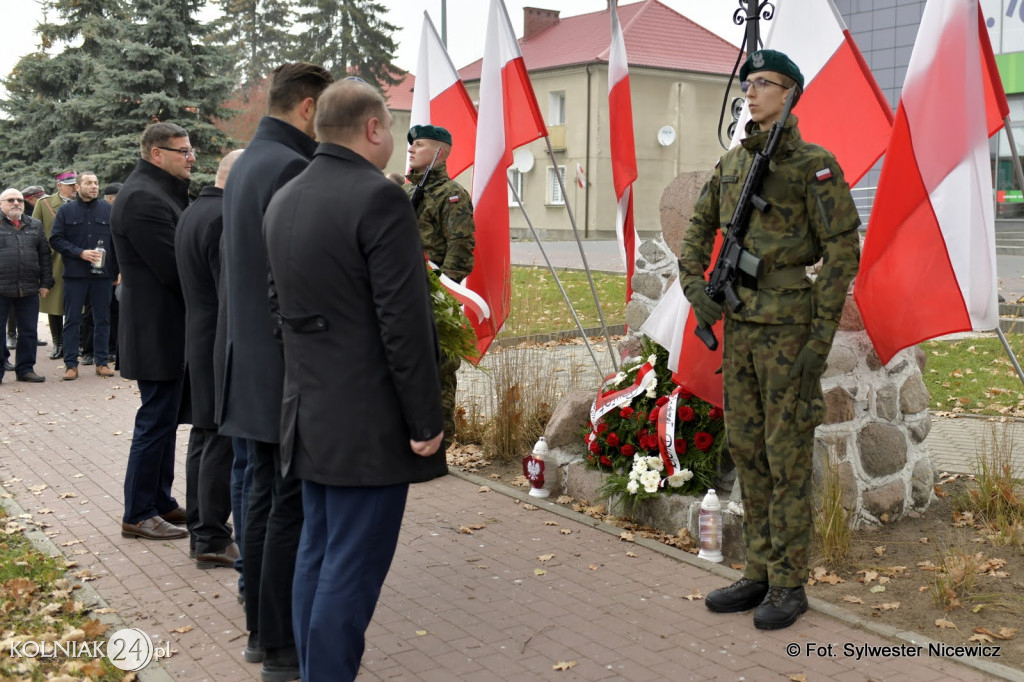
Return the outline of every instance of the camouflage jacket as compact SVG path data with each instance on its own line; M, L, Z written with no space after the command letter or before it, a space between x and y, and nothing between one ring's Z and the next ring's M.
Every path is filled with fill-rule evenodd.
M463 187L448 177L446 166L442 163L434 166L424 192L417 214L422 242L429 259L440 267L441 271L454 280L461 281L470 273L474 265L475 229L471 197ZM408 175L409 183L403 186L410 197L422 177L422 172L413 172Z
M818 352L827 355L842 312L848 286L857 271L859 260L859 218L842 171L833 155L827 149L802 141L795 116L789 116L760 195L772 206L766 214L754 210L743 246L764 262L765 273L824 262L813 284L806 278L787 284L757 288L735 287L744 307L735 314L726 307L726 315L733 319L764 324L812 324L809 345ZM755 152L763 148L769 134L750 123L743 143L724 154L699 196L684 239L679 260L680 283L684 288L696 278L703 278L708 267L717 230L726 231Z

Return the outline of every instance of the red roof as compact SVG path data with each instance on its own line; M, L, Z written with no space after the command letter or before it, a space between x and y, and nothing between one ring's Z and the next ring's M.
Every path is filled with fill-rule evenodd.
M643 66L715 74L730 74L735 63L738 48L715 34L656 0L645 1L619 7L618 12L630 66ZM519 44L528 72L584 63L608 61L610 44L610 16L607 10L563 18L528 39L520 39ZM459 72L464 81L479 80L482 64L482 58L462 68Z
M413 90L415 78L411 72L406 72L402 75L402 79L397 85L384 87L383 93L389 109L396 110L411 111L413 99Z

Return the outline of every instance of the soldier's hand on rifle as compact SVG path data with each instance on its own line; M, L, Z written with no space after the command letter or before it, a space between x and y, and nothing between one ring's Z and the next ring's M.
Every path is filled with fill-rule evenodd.
M827 362L827 357L814 350L806 345L799 353L788 375L792 379L800 379L799 395L802 402L810 402L814 396L816 387L820 384L821 377Z
M722 316L722 308L720 304L713 301L705 291L703 280L695 280L685 287L684 294L690 303L700 327L711 328Z

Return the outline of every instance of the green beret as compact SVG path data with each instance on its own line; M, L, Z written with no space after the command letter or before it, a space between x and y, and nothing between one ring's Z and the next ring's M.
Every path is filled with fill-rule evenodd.
M804 77L795 63L784 53L769 49L762 49L751 53L742 66L739 73L741 81L747 79L748 74L752 72L769 71L775 72L789 77L799 85L802 91L804 84Z
M430 125L417 125L410 128L407 135L408 144L412 144L417 139L430 139L442 142L451 145L452 143L452 137L448 130L442 127Z

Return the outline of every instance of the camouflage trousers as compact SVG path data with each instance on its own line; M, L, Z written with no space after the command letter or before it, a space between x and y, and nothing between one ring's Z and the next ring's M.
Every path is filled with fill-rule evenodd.
M736 466L744 510L743 529L746 554L744 577L782 587L796 587L806 583L808 555L812 526L811 481L814 430L824 415L824 404L819 383L814 399L808 405L799 399L800 379L791 379L788 375L797 355L809 337L810 325L763 325L727 319L725 323L723 360L724 408L728 447Z
M441 450L446 450L453 442L456 436L455 419L455 409L457 386L457 371L461 365L461 357L453 360L443 356L439 367L443 416L444 439Z

